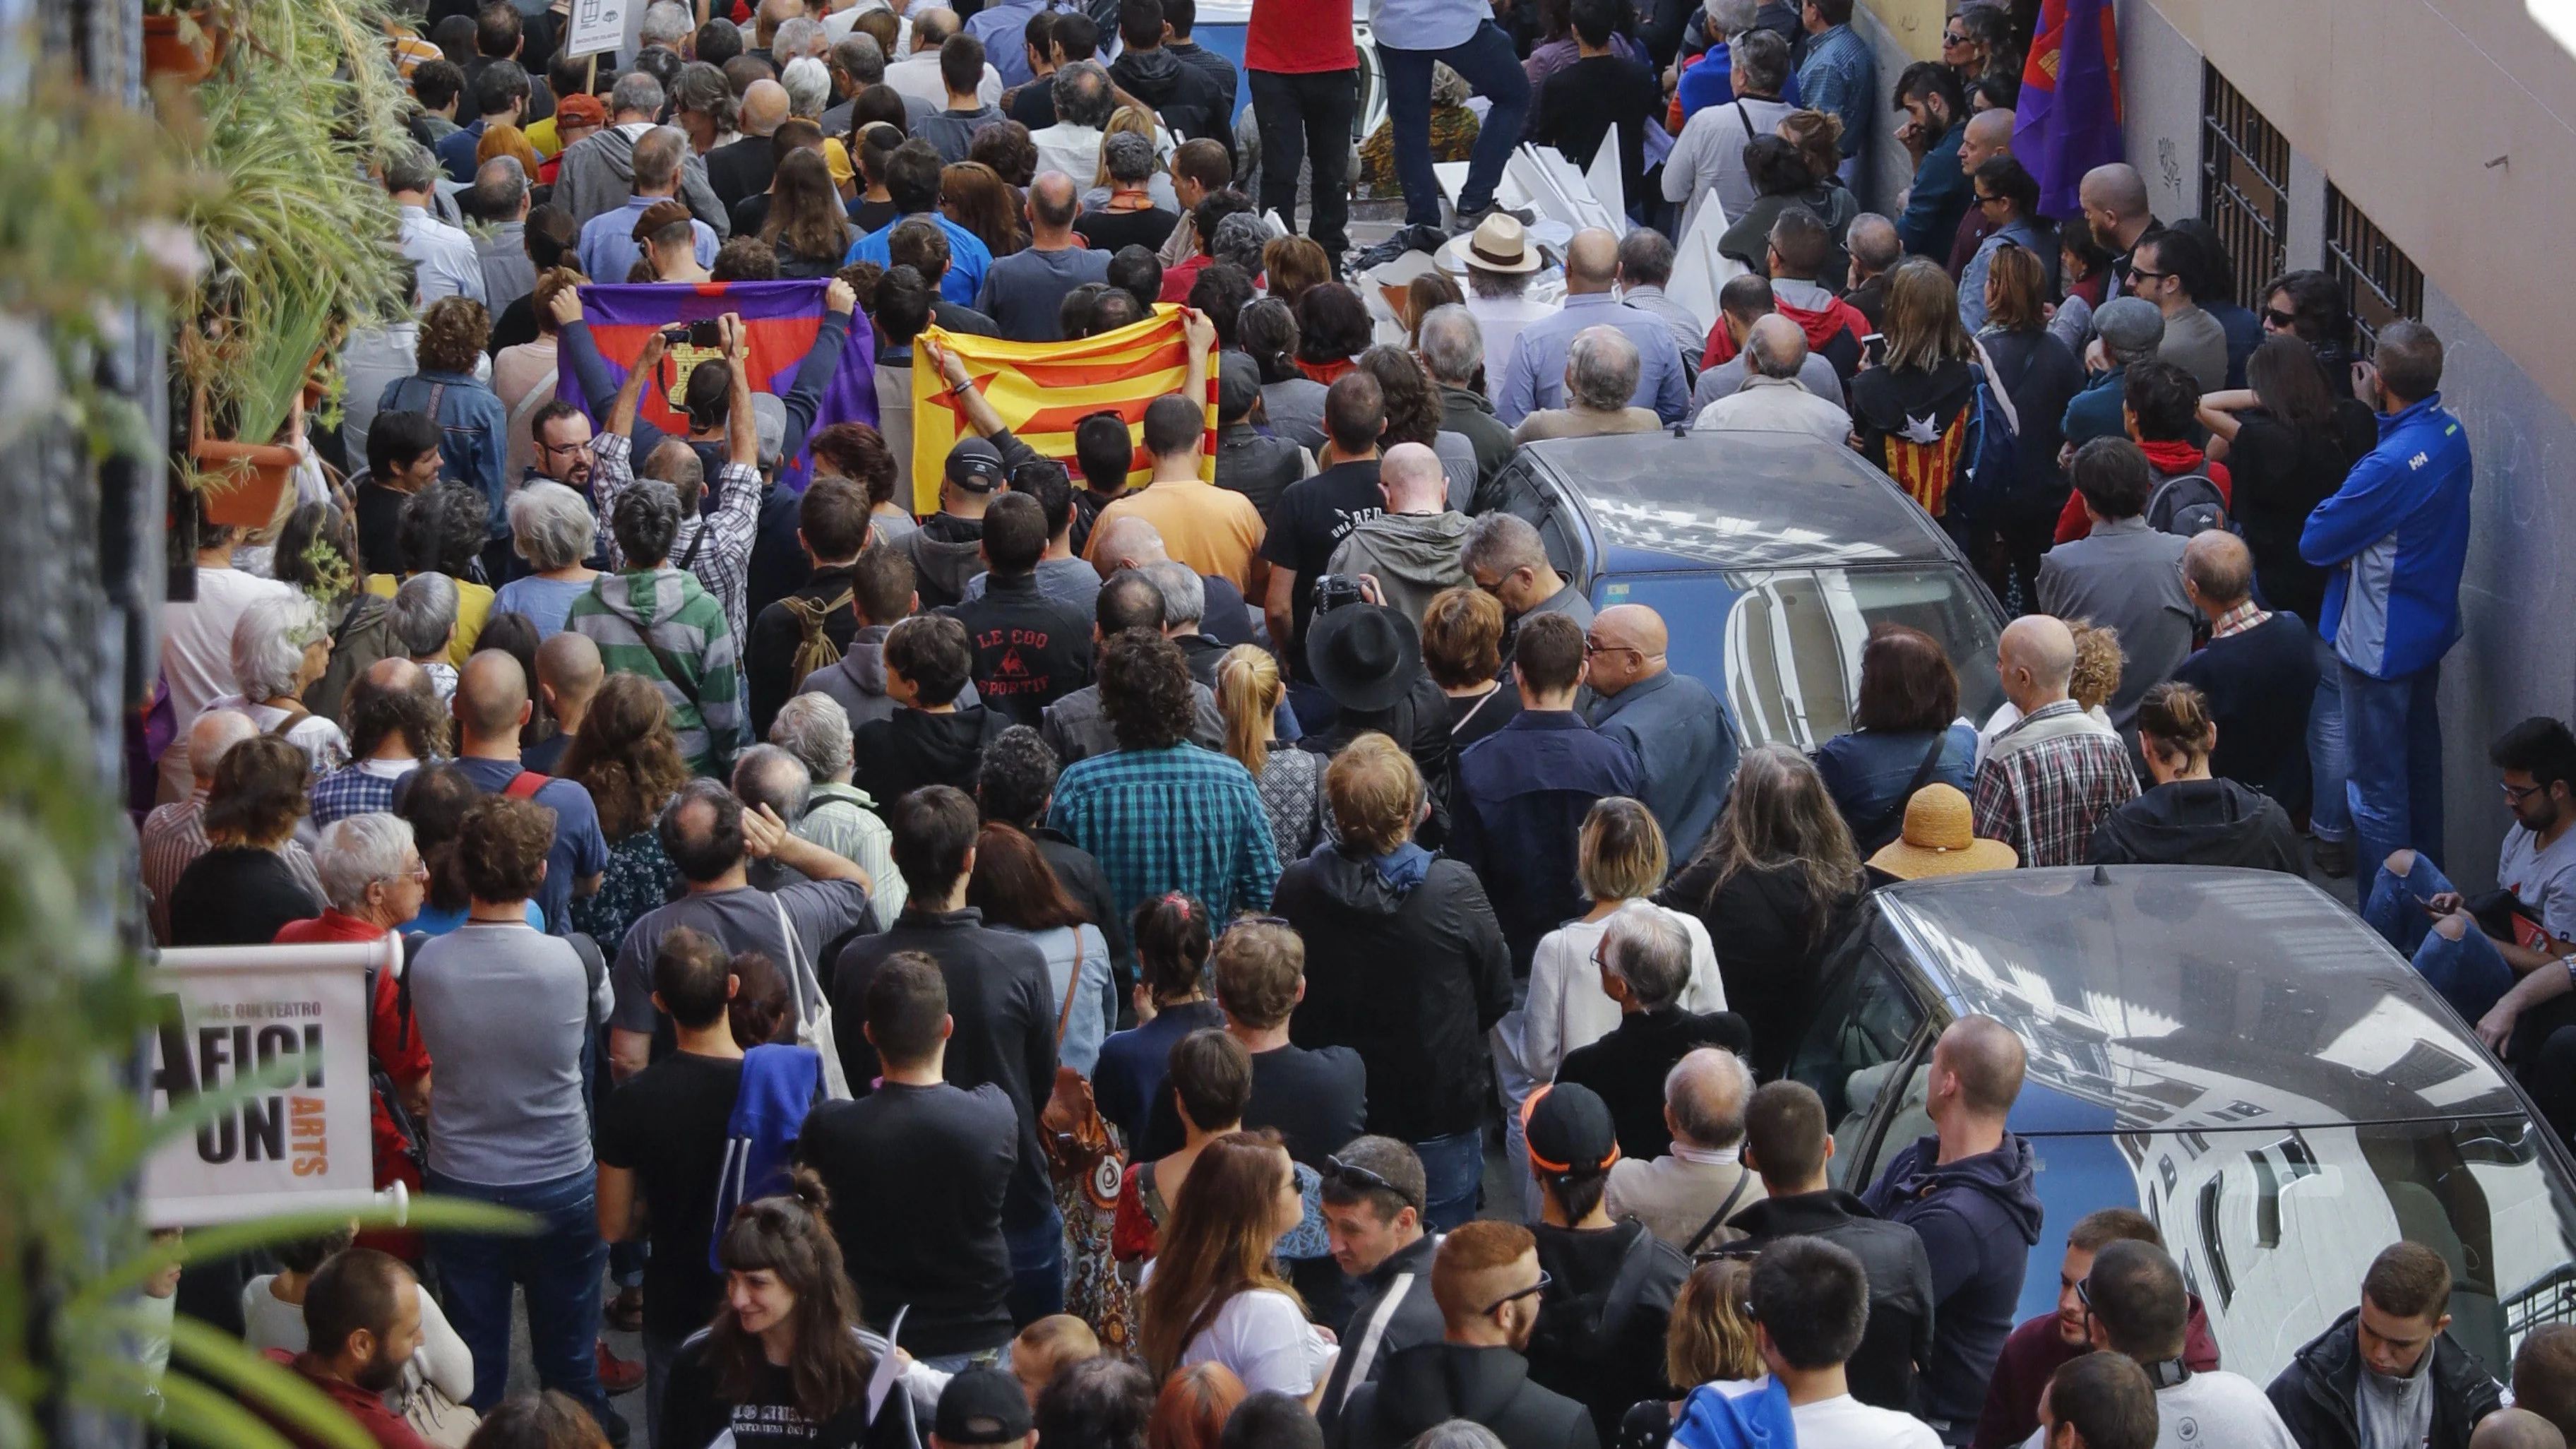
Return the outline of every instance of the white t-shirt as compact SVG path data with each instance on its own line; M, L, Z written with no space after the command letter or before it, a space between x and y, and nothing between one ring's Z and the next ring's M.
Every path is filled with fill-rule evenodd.
M2240 1375L2217 1370L2197 1373L2180 1385L2156 1391L2159 1425L2156 1449L2300 1449L2260 1387ZM2033 1431L2023 1449L2042 1449L2043 1431Z
M197 599L186 603L164 603L161 614L162 643L161 670L180 731L160 760L161 803L187 799L193 787L187 753L186 729L211 702L237 691L232 662L232 638L239 619L251 604L263 598L285 598L293 592L289 585L233 569L200 568L196 574Z
M2498 881L2537 914L2549 935L2561 940L2576 941L2576 828L2565 832L2545 850L2536 850L2537 835L2519 823L2510 828L2499 852Z
M1251 1394L1272 1389L1301 1400L1325 1377L1335 1351L1289 1297L1273 1290L1252 1290L1229 1298L1209 1326L1188 1344L1179 1361L1182 1367L1213 1360L1232 1370Z
M1908 1414L1867 1405L1847 1395L1791 1408L1797 1449L1940 1449L1940 1438L1928 1425ZM1767 1377L1736 1384L1716 1385L1731 1398L1765 1388L1770 1381Z

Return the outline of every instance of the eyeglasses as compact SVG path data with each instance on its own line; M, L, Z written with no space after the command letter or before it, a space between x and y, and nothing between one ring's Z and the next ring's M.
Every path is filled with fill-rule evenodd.
M576 443L560 445L540 441L536 444L540 449L550 454L559 453L592 454L595 450L595 439L586 439Z
M1979 194L1974 197L1975 204L1981 207L1985 205L2007 200L2008 198L1992 194Z
M1501 1297L1479 1310L1479 1317L1491 1315L1510 1303L1542 1292L1552 1285L1552 1276L1543 1270L1535 1283Z
M1326 1169L1334 1178L1364 1190L1382 1191L1392 1194L1419 1212L1423 1206L1413 1193L1369 1169L1328 1155L1326 1159Z
M2133 264L2123 274L2126 280L2133 282L2142 279L2163 279L2176 275L2172 273L2155 271L2139 267Z
M2294 314L2266 307L2261 314L2262 320L2278 331L2292 331L2296 321Z
M2508 782L2499 782L2499 787L2510 802L2518 804L2531 796L2540 792L2544 787L2538 784L2530 786L2518 787Z
M1584 645L1584 652L1587 657L1599 654L1618 652L1643 653L1633 646L1618 646L1599 643L1587 638Z

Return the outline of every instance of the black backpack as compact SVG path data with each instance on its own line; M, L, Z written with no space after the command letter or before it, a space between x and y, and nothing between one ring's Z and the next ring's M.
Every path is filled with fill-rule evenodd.
M2175 476L2162 482L2151 497L2145 515L2150 528L2187 538L2212 529L2232 529L2225 498L2214 481L2199 471Z

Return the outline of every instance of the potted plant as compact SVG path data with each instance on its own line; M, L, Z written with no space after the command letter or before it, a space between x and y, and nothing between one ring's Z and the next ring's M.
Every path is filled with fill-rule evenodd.
M227 6L202 0L184 6L179 0L146 0L143 18L144 65L148 82L167 80L183 85L194 85L205 79L224 58L234 19Z

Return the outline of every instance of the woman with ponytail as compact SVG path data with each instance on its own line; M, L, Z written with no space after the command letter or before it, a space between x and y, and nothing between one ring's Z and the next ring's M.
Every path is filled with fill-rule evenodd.
M1274 656L1255 645L1239 645L1228 651L1218 662L1216 694L1225 726L1225 753L1246 767L1255 779L1281 863L1304 858L1321 834L1321 782L1325 757L1304 750L1276 748L1274 721L1286 688Z
M1279 1240L1299 1226L1304 1212L1292 1161L1275 1134L1265 1130L1232 1132L1203 1146L1189 1172L1188 1189L1174 1202L1142 1294L1139 1358L1157 1382L1188 1366L1214 1362L1231 1370L1249 1393L1274 1391L1305 1400L1324 1382L1334 1352L1329 1342L1306 1319L1303 1303L1272 1262Z
M1153 1098L1164 1089L1171 1047L1195 1030L1224 1027L1223 1012L1207 995L1205 966L1211 952L1213 929L1205 904L1175 891L1138 906L1133 921L1133 937L1140 978L1131 995L1138 1026L1111 1034L1100 1048L1093 1081L1096 1104L1104 1119L1131 1145L1140 1142Z
M710 1326L688 1339L671 1369L659 1418L660 1442L673 1446L704 1446L729 1431L738 1449L915 1449L920 1441L908 1391L891 1392L871 1411L869 1381L889 1344L860 1326L858 1303L827 1219L828 1193L811 1169L798 1168L787 1195L746 1202L724 1230L716 1252L725 1272L725 1303Z
M2148 690L2136 716L2137 739L2154 786L2107 816L2092 836L2091 859L2096 864L2182 864L2239 866L2304 874L2297 837L2285 810L2271 798L2232 780L2213 777L2208 764L2218 733L2205 696L2190 684L2169 680Z

